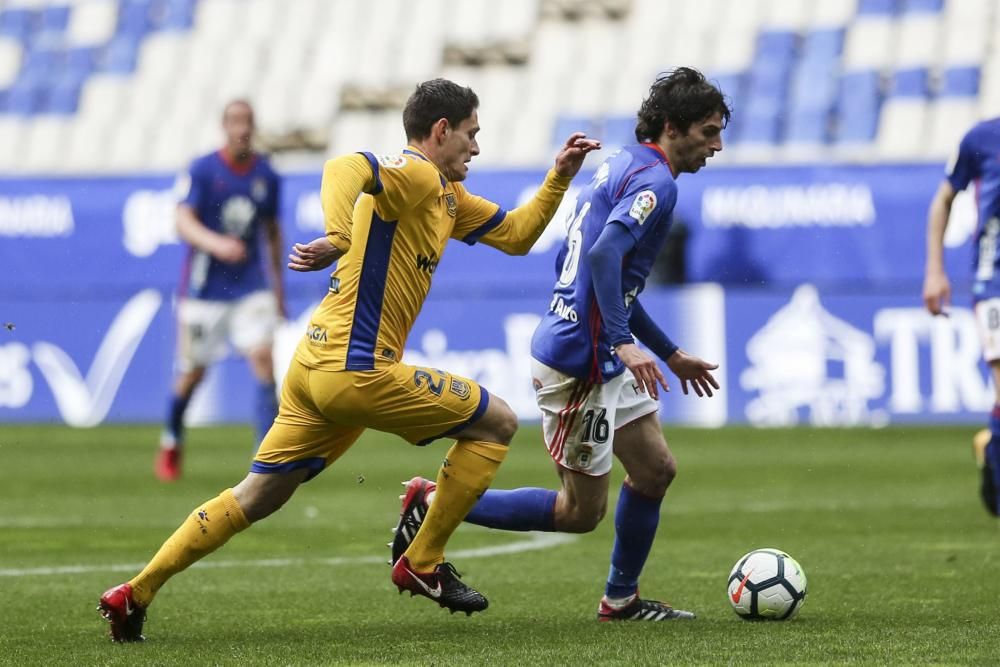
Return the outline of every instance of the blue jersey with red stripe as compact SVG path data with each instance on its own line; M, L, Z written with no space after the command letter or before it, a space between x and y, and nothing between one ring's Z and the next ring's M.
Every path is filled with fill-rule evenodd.
M213 231L243 240L248 248L245 262L230 264L219 261L207 252L191 248L185 266L182 294L195 298L225 301L236 299L268 286L260 249L260 235L263 219L276 217L279 205L279 180L266 158L256 155L245 165L230 162L220 150L194 160L188 170L189 186L181 203L190 206L201 223Z
M973 254L975 273L973 292L975 300L1000 296L1000 216L1000 117L978 123L961 140L957 155L947 169L947 178L954 190L959 192L974 182L978 219Z
M589 185L581 191L569 226L566 240L557 259L558 276L549 308L535 332L532 341L532 355L541 362L571 376L597 383L603 383L623 372L624 366L612 349L596 300L592 274L587 259L587 254L607 224L622 224L635 238L636 245L624 258L622 266L622 297L628 316L632 311L632 303L644 287L651 268L667 237L677 196L677 188L665 155L654 144L629 145L607 159L598 169Z

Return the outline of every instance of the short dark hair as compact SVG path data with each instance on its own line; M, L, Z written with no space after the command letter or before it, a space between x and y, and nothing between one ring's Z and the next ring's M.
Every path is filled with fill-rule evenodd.
M667 121L683 133L687 133L692 123L704 120L716 112L721 114L724 126L729 122L731 110L724 95L717 86L707 80L700 71L687 67L680 67L657 76L639 110L635 133L638 142L657 140Z
M472 89L442 78L437 78L417 85L415 90L408 99L403 110L403 124L408 140L424 139L430 135L432 126L442 118L447 119L450 125L455 126L471 116L479 105L478 97Z

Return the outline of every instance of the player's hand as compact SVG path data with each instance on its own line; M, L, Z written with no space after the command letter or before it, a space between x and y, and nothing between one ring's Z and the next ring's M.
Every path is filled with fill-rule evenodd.
M710 371L716 370L719 365L710 363L704 360L686 353L678 348L666 361L669 368L682 382L682 390L685 395L689 394L688 382L698 397L713 396L713 389L717 390L721 387Z
M946 274L942 271L930 271L926 274L923 289L923 301L928 311L933 315L947 315L946 307L950 306L951 300L951 289L950 282Z
M601 148L601 141L586 138L585 133L575 131L567 140L556 156L555 165L555 170L560 177L572 177L577 174L583 163L587 153Z
M665 391L670 391L665 377L656 361L641 350L633 342L615 346L615 351L624 364L631 371L639 385L640 391L646 392L654 399L659 399L657 383L662 386Z
M242 240L230 236L220 235L212 254L215 258L224 263L231 264L237 264L247 261L247 246Z
M328 267L341 257L342 252L331 243L327 237L322 236L306 244L295 243L291 252L288 256L289 261L288 265L289 269L301 272L317 271Z

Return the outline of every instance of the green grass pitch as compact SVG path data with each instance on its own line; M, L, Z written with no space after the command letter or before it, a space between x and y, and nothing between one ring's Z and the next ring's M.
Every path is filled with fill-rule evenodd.
M220 551L167 584L150 610L143 645L112 645L95 607L100 592L132 575L194 506L241 479L249 462L249 428L192 429L184 479L172 485L159 484L152 475L156 427L104 427L90 430L0 425L0 664L71 665L532 664L997 664L1000 660L1000 529L980 506L969 444L973 428L890 428L882 430L666 429L681 471L664 504L663 522L642 582L642 592L698 612L697 621L598 625L594 617L607 570L613 534L613 505L598 531L561 543L539 542L537 537L462 526L449 546L454 562L467 581L490 597L490 609L477 616L451 615L425 599L399 595L390 584L385 545L398 512L399 482L417 474L432 476L447 444L416 450L389 436L369 432L340 462L303 488L281 512L238 536ZM781 547L800 561L809 578L808 598L798 618L786 623L749 623L736 618L726 599L726 578L737 557L755 547ZM494 486L554 486L557 479L535 426L522 427ZM612 505L624 473L616 467L612 480Z

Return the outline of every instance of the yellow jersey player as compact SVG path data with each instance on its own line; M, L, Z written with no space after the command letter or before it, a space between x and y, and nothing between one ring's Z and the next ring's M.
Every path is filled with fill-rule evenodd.
M363 153L333 159L324 166L322 195L327 234L308 244L296 244L288 267L300 271L320 270L339 260L330 280L328 295L316 310L287 373L281 393L279 413L243 482L196 507L137 577L104 593L99 605L115 641L140 641L147 607L168 579L224 544L232 536L280 508L302 482L311 479L342 455L367 427L395 434L419 446L441 437L455 439L437 476L437 498L405 552L392 569L392 581L400 589L427 596L444 608L469 614L487 608L487 599L463 583L443 553L448 538L492 480L518 423L507 404L470 380L434 369L410 366L400 361L406 338L428 292L431 277L449 238L488 244L510 254L526 254L552 218L572 177L577 173L587 153L601 146L580 133L571 134L538 192L527 204L510 211L467 192L461 184L468 172L467 163L478 154L478 98L472 90L440 78L420 84L407 102L402 116L409 145L400 155L379 156Z

